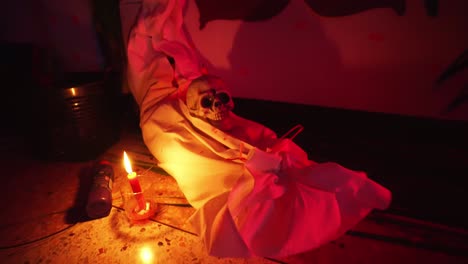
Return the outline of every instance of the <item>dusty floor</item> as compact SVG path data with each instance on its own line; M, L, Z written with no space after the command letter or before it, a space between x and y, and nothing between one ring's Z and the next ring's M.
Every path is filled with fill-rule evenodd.
M152 165L153 161L139 138L132 135L125 136L101 156L113 164L115 175L113 194L113 207L109 216L100 219L90 220L84 217L83 205L86 194L86 174L91 162L63 162L41 161L13 153L2 157L3 177L0 210L2 214L0 221L0 263L227 263L449 263L468 263L468 231L435 224L383 212L374 212L355 228L339 239L320 248L300 255L279 259L252 258L248 259L216 258L207 254L201 240L192 231L187 221L194 209L189 206L173 179ZM122 207L121 191L129 187L121 161L123 149L131 156L146 197L160 204L158 213L149 220L137 223L129 221Z

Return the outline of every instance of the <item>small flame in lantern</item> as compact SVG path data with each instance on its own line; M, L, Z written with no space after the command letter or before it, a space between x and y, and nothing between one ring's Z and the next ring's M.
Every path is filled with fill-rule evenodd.
M124 165L126 172L130 175L131 175L133 171L132 170L131 164L129 159L125 151L124 152Z

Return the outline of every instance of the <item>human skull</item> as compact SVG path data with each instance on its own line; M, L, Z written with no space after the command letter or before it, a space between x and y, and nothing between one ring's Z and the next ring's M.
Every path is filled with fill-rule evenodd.
M212 124L221 122L229 116L230 112L234 107L231 95L227 90L224 83L220 78L212 76L203 76L192 81L187 90L186 101L188 107L192 115L205 119Z

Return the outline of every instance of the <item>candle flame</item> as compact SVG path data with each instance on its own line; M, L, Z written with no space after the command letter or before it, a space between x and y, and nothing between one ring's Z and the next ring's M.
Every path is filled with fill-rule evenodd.
M124 152L124 166L127 173L129 174L133 172L132 169L130 161L125 151Z

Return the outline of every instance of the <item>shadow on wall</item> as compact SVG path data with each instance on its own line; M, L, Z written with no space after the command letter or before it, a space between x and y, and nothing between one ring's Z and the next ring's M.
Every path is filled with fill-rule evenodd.
M307 12L307 10L302 9L303 3L295 1L290 3L280 16L276 17L267 23L259 23L255 25L243 23L239 27L232 44L232 48L228 56L231 67L230 69L215 68L213 73L224 77L236 93L247 94L253 98L271 99L271 95L265 94L265 89L255 89L255 87L270 87L274 89L291 89L295 93L288 93L283 100L290 101L301 101L301 97L313 97L328 96L324 94L314 94L314 89L309 88L316 85L323 87L336 87L339 80L333 76L342 76L342 65L339 53L335 45L325 34L318 18L314 17L306 20L290 20L292 16L287 14L300 11ZM309 83L303 83L304 77L306 75ZM312 72L320 72L320 74L309 74ZM281 55L282 51L289 56ZM311 52L304 53L304 49Z
M204 28L208 22L219 19L228 20L241 20L250 22L267 20L279 14L289 4L290 0L227 0L223 1L213 0L195 0L197 6L200 11L200 29ZM376 8L389 8L399 15L404 15L406 10L406 0L358 0L354 1L344 0L303 0L315 13L321 16L330 17L335 17L351 15L355 14ZM437 16L439 4L439 0L424 0L425 9L428 16Z
M222 1L214 0L195 0L195 1L200 12L199 27L201 29L205 28L206 24L211 21L220 19L227 20L240 20L253 22L254 21L261 21L270 19L278 14L289 4L289 0L226 0Z
M341 16L352 15L361 12L376 8L390 8L397 14L401 16L405 14L406 8L406 0L360 0L356 1L342 0L323 1L311 0L304 0L310 8L311 8L318 14L322 16L332 17ZM425 9L428 16L437 16L438 12L439 2L438 0L424 0Z
M465 71L468 67L468 49L461 54L442 72L438 78L435 83L436 84L436 88L440 88L447 82L451 79ZM468 83L465 83L464 87L460 90L458 94L443 111L444 114L451 112L458 108L463 104L468 103Z
M213 73L224 77L235 91L253 98L263 98L269 100L279 100L267 94L264 89L255 90L255 87L272 87L272 89L291 89L295 94L289 93L284 97L280 97L281 101L305 102L304 98L316 98L315 102L331 102L345 108L356 108L351 102L358 102L371 111L382 109L395 109L393 98L399 99L403 106L399 106L405 112L418 113L436 105L426 106L424 102L417 102L418 92L430 92L431 81L425 83L417 82L425 77L430 70L425 63L418 68L411 65L401 64L399 72L393 73L377 67L364 70L343 67L337 46L324 32L321 26L320 17L337 17L351 15L377 8L388 8L400 16L405 15L407 1L403 0L362 0L356 1L334 0L330 1L310 0L299 1L281 0L237 0L226 0L221 4L214 0L194 0L199 10L199 26L202 30L208 22L216 20L242 20L247 22L268 21L268 23L241 23L236 33L229 55L229 62L232 68L227 69L210 65L208 69L213 69ZM442 111L442 116L451 112L467 100L468 87L464 87L456 98ZM428 17L439 16L439 0L423 0L422 4ZM403 98L400 91L391 92L402 84L412 87L425 87L420 90L408 91ZM377 43L385 41L385 37L379 33L371 32L368 37L369 41ZM295 12L304 12L307 19L290 20L294 15L290 10L294 4ZM387 91L391 98L383 99L382 90ZM314 87L321 87L319 95ZM407 78L413 74L416 78ZM311 15L311 9L316 16ZM455 63L460 64L460 58ZM283 14L289 11L289 15Z
M361 12L376 8L390 8L395 11L399 15L404 15L405 11L405 0L362 0L354 1L342 0L324 1L308 0L304 0L310 8L311 8L318 14L322 16L331 17L343 16L352 15Z
M380 89L369 89L369 87L381 87L383 82L389 90L393 87L405 82L406 76L393 76L387 72L377 69L369 69L365 71L344 68L339 50L334 42L325 33L319 16L311 16L305 1L290 1L284 10L266 23L241 23L235 34L230 52L228 57L230 68L215 67L211 64L209 68L215 74L223 76L233 89L234 95L238 94L247 95L251 98L260 98L267 100L306 103L309 97L316 102L331 102L345 108L355 108L355 101L372 109L379 109L381 101L392 104L390 100L382 100L382 94ZM217 9L217 5L211 6L211 10L199 8L201 22L216 18L209 13ZM336 14L342 14L366 9L362 6L358 8L343 10L337 10ZM283 90L281 92L272 90L270 94L266 87ZM236 14L230 13L223 18L234 18ZM223 17L223 12L227 12L223 7L217 17ZM272 10L278 10L279 1ZM266 17L264 12L258 19ZM363 83L370 84L367 86L358 85ZM246 11L236 16L249 13ZM301 17L295 20L291 20L295 17ZM277 98L280 93L282 98Z

